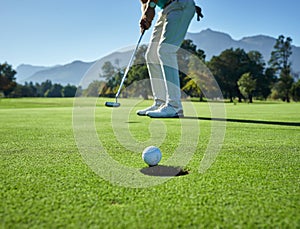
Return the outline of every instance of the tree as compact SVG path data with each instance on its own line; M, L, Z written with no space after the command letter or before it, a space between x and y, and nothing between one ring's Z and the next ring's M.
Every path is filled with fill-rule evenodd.
M125 86L127 86L131 84L140 80L147 79L149 79L149 76L146 63L145 56L147 50L147 46L145 45L141 45L137 52L132 66L129 72L128 71L128 76L126 82L125 81Z
M46 92L50 90L52 87L52 82L50 80L46 80L46 81L41 83L41 84L36 83L37 92L37 96L40 97L44 97L46 96Z
M274 49L271 53L271 57L269 61L269 63L271 66L276 72L282 70L282 69L286 69L291 67L291 63L289 60L289 58L292 54L292 49L291 45L292 39L289 37L286 38L282 35L280 35L276 41L275 46L274 44Z
M200 49L197 49L197 46L191 41L193 40L184 40L180 48L177 53L177 57L178 63L180 82L181 89L185 88L184 92L188 94L186 95L194 96L191 94L193 90L191 89L196 85L192 85L193 83L188 81L190 81L190 77L188 77L186 73L189 71L189 67L190 59L192 55L198 57L198 59L204 62L205 62L205 60L206 56L204 51ZM190 85L186 86L187 82Z
M249 103L252 103L253 101L253 91L255 90L256 86L256 81L251 75L251 73L247 72L249 73L244 73L238 81L237 84L238 82L239 89L242 94L244 97L249 99Z
M77 87L73 85L68 84L68 85L63 88L62 91L64 97L75 97L76 91L77 91Z
M103 74L101 74L101 77L103 77L107 80L108 80L114 76L116 72L116 68L114 67L110 61L107 61L103 64L102 69Z
M282 95L281 98L283 101L290 102L290 98L292 86L294 81L290 73L290 69L288 68L283 68L280 73L280 76L278 84L278 88Z
M300 80L297 81L297 82L293 84L292 89L292 97L294 101L299 102L300 100Z
M131 96L138 96L142 95L145 98L147 98L150 92L150 86L149 81L143 81L143 79L149 78L148 72L145 59L145 54L147 49L147 45L141 45L137 51L133 64L130 69L128 73L127 77L124 83L124 87L131 85L126 92L122 91L122 95L126 97L130 95ZM114 74L110 77L104 86L102 90L101 95L102 96L114 97L118 89L122 79L124 76L124 69L115 68ZM106 64L106 66L113 66L110 64Z
M88 88L87 93L88 96L98 96L100 95L103 96L113 97L117 90L117 86L120 84L122 76L121 75L121 70L112 65L111 61L106 61L102 67L103 74L99 76L102 77L106 78L107 83L104 85L101 84L101 89L96 87L100 87L100 81L95 81L90 84L90 88ZM119 60L116 60L117 64L119 64Z
M108 80L103 87L100 94L103 96L114 97L118 89L119 84L120 85L122 77L123 77L122 73L119 71L120 72L116 72L115 75Z
M188 66L188 70L187 83L183 86L182 90L188 95L192 97L199 97L202 102L205 95L208 99L213 99L218 97L216 92L219 90L216 87L214 79L211 75L210 71L208 70L206 66L196 55L192 55L190 58Z
M25 85L23 85L17 84L17 85L11 93L10 96L13 97L36 97L37 95L37 89L32 82L28 83L29 82L25 82Z
M93 97L98 97L101 93L102 95L103 88L105 87L105 83L103 82L94 80L93 82L89 84L88 88L85 90L84 90L83 94L84 96Z
M124 84L128 89L129 90L126 90L127 95L138 97L141 96L145 99L148 99L148 96L152 94L151 90L150 81L145 79L149 79L149 75L148 70L146 63L145 56L147 50L147 46L146 45L142 45L138 50L134 60L133 66L131 68L128 74L128 77Z
M281 91L277 93L281 95L281 99L284 101L290 102L290 97L291 89L293 82L293 78L291 75L291 63L289 59L292 54L292 48L291 44L292 40L290 37L285 38L283 35L280 35L276 41L275 45L274 46L274 51L272 51L271 56L269 63L276 73L280 72L279 73L279 80L278 84L276 88Z
M28 93L29 95L28 88L23 85L19 84L18 83L16 87L15 87L13 92L11 92L10 96L15 98L26 97L27 97Z
M127 88L127 90L126 91L128 95L136 97L142 96L144 99L148 99L148 96L152 94L151 89L151 87L149 77L148 69L145 63L143 64L134 65L131 69L128 75L128 80L124 83Z
M229 98L231 103L233 102L233 98L237 96L239 98L239 102L241 102L242 98L237 82L241 75L249 71L249 57L246 52L242 49L238 49L232 50L234 49L228 49L224 51L218 56L213 57L208 64L208 66L211 71L219 84L225 98Z
M61 97L63 96L62 92L63 88L63 86L59 84L53 84L51 88L45 93L45 97Z
M182 89L186 94L192 97L199 97L200 102L202 102L204 96L201 90L198 86L195 80L197 77L196 73L194 71L194 75L192 72L188 77L189 79Z
M17 73L16 71L12 69L12 66L6 63L2 64L0 64L0 91L2 91L3 92L5 97L6 97L14 90L17 85L15 75Z
M266 100L271 93L271 91L273 87L277 80L274 70L271 68L266 68L263 75L259 78L257 80L257 86L256 93L257 91L257 96L262 96L262 98Z
M255 96L258 98L262 98L266 100L270 94L271 93L271 89L276 81L276 76L274 70L270 68L265 69L265 63L263 57L261 53L257 51L251 51L247 53L247 54L249 58L249 66L248 70L254 80L256 80L256 87L254 91L253 92L253 96Z
M25 82L24 88L25 87L26 87L28 92L25 96L28 97L36 97L37 93L37 89L34 85L33 82Z

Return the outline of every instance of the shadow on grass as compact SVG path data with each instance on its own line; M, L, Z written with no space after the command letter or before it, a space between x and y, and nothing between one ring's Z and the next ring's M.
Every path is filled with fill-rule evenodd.
M189 172L179 167L168 166L160 165L156 165L158 166L148 167L144 168L140 170L143 174L151 176L152 176L171 177L188 175L189 173Z
M182 119L186 119L203 120L218 121L222 121L239 123L243 123L258 124L274 125L289 126L300 126L300 122L290 122L272 121L256 120L252 120L234 119L228 119L218 118L200 117L194 117L186 116Z

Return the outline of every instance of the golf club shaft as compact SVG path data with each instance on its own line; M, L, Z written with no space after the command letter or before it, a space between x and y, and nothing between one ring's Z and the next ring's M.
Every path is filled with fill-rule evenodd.
M130 59L129 63L126 68L125 72L120 85L116 95L116 101L120 93L124 82L126 78L133 61L134 58L138 50L138 48L142 39L143 36L145 32L145 29L141 34L135 49Z

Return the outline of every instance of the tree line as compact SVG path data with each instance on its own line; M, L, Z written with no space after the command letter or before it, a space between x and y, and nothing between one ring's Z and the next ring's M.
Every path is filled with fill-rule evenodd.
M0 65L0 93L2 92L2 96L7 97L17 98L24 97L74 97L78 89L76 86L69 84L65 86L57 83L52 83L49 79L41 83L25 82L24 85L16 83L16 79L14 76L16 73L16 71L12 69L12 67L6 63Z
M242 49L228 49L223 51L220 55L212 57L210 61L205 60L206 56L204 51L200 49L190 40L185 40L182 45L177 55L180 68L180 78L181 88L187 96L193 97L197 97L202 101L205 99L202 91L197 85L197 75L202 74L201 76L205 81L210 79L198 71L192 58L189 58L191 53L206 65L217 81L223 94L224 98L232 102L236 99L240 102L245 101L252 102L253 98L262 100L271 99L280 99L289 103L292 98L295 101L300 101L300 81L298 75L292 72L292 65L289 59L292 53L291 43L292 39L280 35L277 40L268 63L264 62L262 54L257 51L253 51L247 52ZM84 90L73 85L62 86L56 83L53 84L50 80L40 83L27 82L23 85L17 84L15 76L16 72L8 63L0 64L0 91L6 97L74 97L76 93L86 96L95 96L114 97L117 91L124 73L124 69L113 65L111 62L105 62L102 68L102 72L101 77L107 79L104 81L94 81ZM124 85L128 89L122 93L122 97L135 96L143 96L146 100L151 93L149 81L144 79L149 79L145 58L145 54L147 49L147 45L142 45L137 52L134 63L129 72ZM180 50L186 50L182 53Z

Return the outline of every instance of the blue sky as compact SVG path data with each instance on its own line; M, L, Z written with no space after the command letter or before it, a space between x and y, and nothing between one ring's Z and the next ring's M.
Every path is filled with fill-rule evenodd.
M140 5L139 0L59 0L0 0L0 16L1 28L0 41L0 63L7 62L15 68L21 63L44 66L52 66L58 64L65 64L75 60L94 61L112 52L135 44L139 36ZM197 22L195 17L190 25L189 32L198 32L208 28L230 34L233 39L241 39L242 37L262 34L277 37L281 34L293 38L293 45L300 46L300 31L299 27L300 17L299 11L300 7L300 0L253 0L249 1L243 0L194 0L197 4L201 6L205 17L201 22ZM143 42L149 42L151 29L144 38Z

